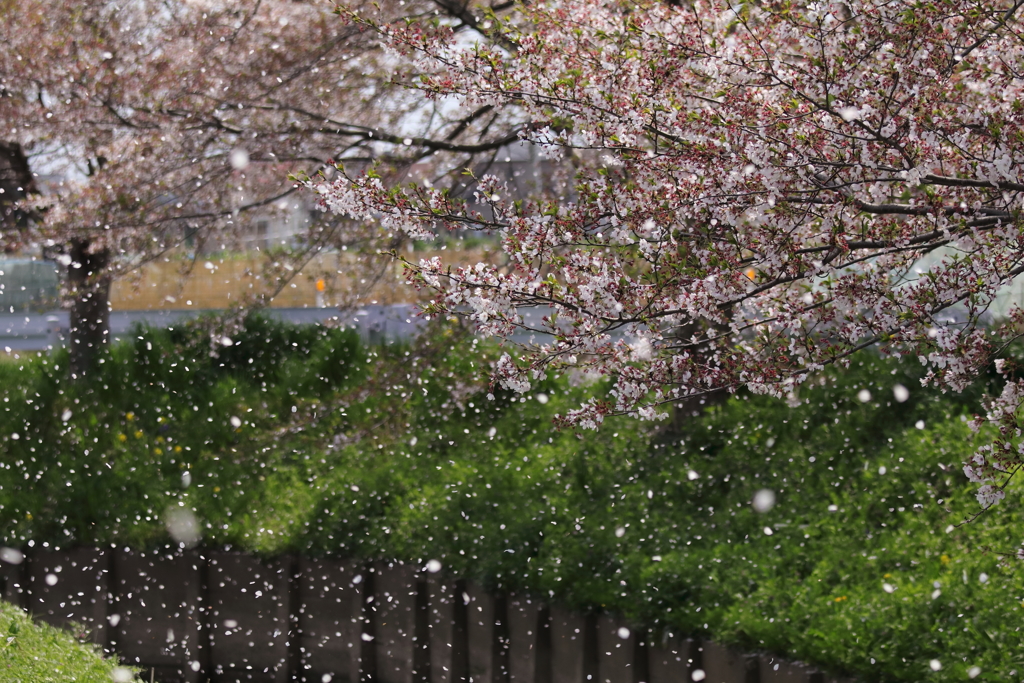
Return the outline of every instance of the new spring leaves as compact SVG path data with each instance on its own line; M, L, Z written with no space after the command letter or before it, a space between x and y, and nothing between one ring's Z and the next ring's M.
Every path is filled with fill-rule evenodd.
M613 377L611 399L595 399L564 417L571 424L592 428L613 412L656 418L667 403L742 386L763 394L787 395L812 371L874 344L889 353L917 355L930 369L928 380L958 391L969 383L993 351L979 325L999 288L1024 270L1020 207L1024 100L1017 64L1024 58L1019 3L964 0L730 3L704 0L680 6L607 0L566 0L517 6L502 16L480 10L461 20L390 24L354 10L347 19L373 30L422 76L409 84L427 99L493 115L492 121L549 159L551 181L528 197L516 196L498 177L482 176L473 201L461 201L428 183L393 188L378 174L345 174L312 183L326 208L422 236L436 225L498 232L509 263L447 269L437 259L412 265L416 282L433 290L437 312L467 311L485 334L506 335L525 324L520 308L543 305L552 311L539 328L555 336L497 364L496 380L521 393L547 371L572 367ZM1015 418L1023 390L1013 378L989 418L1003 425L1005 442L978 454L970 472L988 486L983 503L999 498L998 476L1019 466ZM432 161L439 172L460 162L439 149ZM1020 323L1021 311L1014 307L1007 319Z

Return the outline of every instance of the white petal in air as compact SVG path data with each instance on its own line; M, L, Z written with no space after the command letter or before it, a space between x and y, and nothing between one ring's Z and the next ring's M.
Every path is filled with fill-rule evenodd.
M16 549L7 547L0 547L0 560L9 564L18 565L24 560L24 554L20 551Z
M861 111L855 107L850 106L839 109L839 114L842 119L847 122L859 119L861 115Z
M165 518L165 523L169 534L174 541L183 546L189 548L193 547L201 540L200 524L193 512L185 508L171 506L167 511Z
M776 498L774 491L767 489L762 489L757 491L753 499L752 504L754 510L760 513L764 513L769 511L775 506Z
M230 154L229 160L232 167L237 170L244 170L249 164L250 158L248 152L242 148L235 148Z

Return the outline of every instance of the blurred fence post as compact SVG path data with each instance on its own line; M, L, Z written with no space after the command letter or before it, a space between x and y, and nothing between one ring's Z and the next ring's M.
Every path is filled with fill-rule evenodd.
M425 633L417 633L417 615L418 579L416 570L411 566L398 563L377 563L376 568L376 579L373 606L373 618L376 623L375 638L377 657L377 683L413 683L416 672L416 652L419 640L427 637Z
M691 683L693 672L699 669L703 671L698 641L694 639L678 637L669 632L664 632L660 639L655 639L648 643L648 665L650 683Z
M31 614L45 622L58 627L69 628L74 624L84 627L85 631L73 630L93 643L105 648L108 644L108 630L107 611L110 588L110 554L105 549L91 548L79 548L68 550L38 548L31 551L28 556L27 579L29 594L24 604Z
M362 627L363 578L358 565L340 560L303 558L299 560L298 585L298 623L301 669L297 679L307 683L322 683L325 676L336 683L359 683Z
M745 654L711 641L702 641L702 659L704 666L706 683L759 683L760 673L758 656Z
M7 558L0 557L0 599L22 608L26 607L28 597L25 556L18 551L10 550L11 555Z
M427 578L430 643L431 652L430 661L431 683L467 683L469 678L468 629L467 627L469 595L464 581L436 576L431 576Z
M210 553L207 573L207 594L211 674L214 679L220 681L242 680L255 682L283 683L291 677L288 667L290 659L289 645L291 564L286 558L264 562L257 558L239 553L218 551Z
M200 654L206 634L201 631L200 599L202 558L195 552L168 552L148 554L125 550L115 550L113 554L112 602L108 619L113 647L123 661L146 670L153 670L157 680L194 683L200 680L202 664Z

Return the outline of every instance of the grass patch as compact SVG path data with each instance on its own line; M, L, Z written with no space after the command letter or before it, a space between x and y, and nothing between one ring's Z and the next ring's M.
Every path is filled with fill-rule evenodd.
M22 610L0 601L0 679L12 683L63 683L74 681L81 683L110 683L115 680L135 680L134 670L119 666L116 659L106 659L89 645L81 643L68 633L45 624L32 622Z

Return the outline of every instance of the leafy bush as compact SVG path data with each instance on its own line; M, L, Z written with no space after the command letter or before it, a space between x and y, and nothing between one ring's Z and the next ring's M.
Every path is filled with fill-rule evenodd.
M223 480L240 482L254 477L252 461L255 440L278 431L299 428L300 419L324 394L344 388L362 373L362 352L355 332L314 326L295 326L257 317L247 319L227 347L213 320L205 319L168 330L140 327L130 341L114 346L89 385L66 380L66 353L9 360L0 364L0 418L0 447L3 451L0 496L0 535L12 544L32 539L51 539L57 542L96 543L118 540L144 546L167 538L162 521L163 511L194 481L215 470Z
M61 411L88 390L60 386L46 358L6 368L5 398L29 398L18 417L43 430L2 446L17 455L0 474L2 542L18 544L29 538L67 544L114 540L139 546L167 543L162 510L180 503L193 510L204 525L203 543L266 553L295 552L441 562L451 571L498 590L527 590L579 609L619 611L639 626L710 635L725 642L795 657L869 680L960 680L971 674L988 681L1024 672L1019 622L1024 583L1010 556L1017 548L1021 489L1012 484L1005 501L967 526L956 526L979 509L960 468L980 439L965 424L984 390L997 388L995 375L957 397L920 388L921 366L868 356L850 368L825 370L788 402L740 394L671 430L613 418L596 434L553 430L552 417L603 386L583 376L545 378L525 397L514 397L481 381L498 350L475 342L457 328L438 326L412 345L344 350L290 331L259 333L211 361L208 331L169 339L150 331L112 355L128 359L128 370L112 371L102 388L64 424ZM301 367L310 358L327 365L348 358L347 372L334 378ZM775 505L760 513L750 504L760 490L774 493ZM269 339L278 346L266 362L246 353ZM182 363L208 374L201 387L179 375ZM892 392L897 383L909 389L909 400L898 402ZM230 416L245 416L241 430L226 427Z

